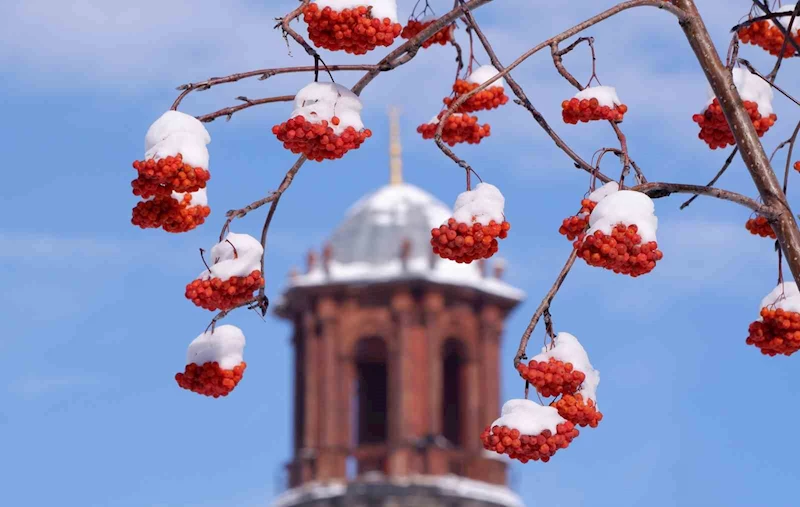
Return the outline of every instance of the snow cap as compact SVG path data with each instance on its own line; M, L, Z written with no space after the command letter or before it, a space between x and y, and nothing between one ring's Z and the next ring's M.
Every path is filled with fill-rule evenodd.
M184 163L207 170L209 165L209 153L207 148L200 138L191 133L183 131L179 131L169 135L167 138L153 145L145 154L145 160L154 159L157 161L164 158L171 157L181 154Z
M654 213L655 208L652 200L644 193L628 190L622 190L610 194L601 200L591 213L589 220L590 229L586 233L587 237L598 230L609 236L614 227L619 224L628 225L637 225L642 244L657 241L656 234L658 220Z
M233 277L245 277L254 271L261 269L261 257L264 251L260 241L247 234L238 234L230 232L226 237L224 241L217 244L211 249L211 258L213 262L209 270L202 272L196 279L207 280L213 277L225 281Z
M758 106L759 113L763 116L768 116L774 113L772 102L774 95L771 86L765 81L747 69L738 67L733 69L732 74L734 83L743 101L748 101L755 102ZM716 97L709 85L707 92L709 98L706 105L706 109L711 104ZM786 22L788 25L788 18Z
M596 403L596 392L600 379L599 372L592 367L587 353L575 336L565 332L559 332L553 342L553 348L543 347L542 353L532 358L534 360L538 362L547 362L551 358L567 363L571 363L575 370L579 371L585 374L585 379L578 391L586 402L589 398Z
M791 16L773 18L770 22L775 25L779 22L781 26L788 31L791 18ZM774 13L793 12L796 4L788 4L771 11ZM796 35L800 33L800 13L795 18L792 24L792 34Z
M195 364L199 366L209 362L217 362L222 369L229 370L243 362L243 349L245 345L245 338L240 328L231 325L216 326L213 332L204 332L190 343L187 353L187 364Z
M372 7L371 14L373 18L381 19L388 18L394 23L398 23L397 5L396 0L313 0L321 9L328 7L337 12L341 12L345 9L353 9L361 6Z
M557 426L567 421L559 415L555 407L540 405L530 400L524 399L511 399L504 404L501 411L501 417L494 421L490 426L506 426L510 428L519 430L522 435L537 436L545 430L549 430L554 436L557 432Z
M588 87L578 93L573 97L579 100L589 100L593 98L597 99L600 106L606 106L610 108L613 108L618 105L622 105L615 88L608 86L597 86L593 87Z
M360 115L363 105L360 99L347 88L335 83L321 83L313 82L301 89L295 96L294 107L290 117L303 116L307 122L318 124L325 120L337 135L341 134L348 127L352 127L357 131L363 130L364 126ZM339 125L334 125L330 122L335 115L340 121Z
M490 65L483 65L470 74L466 81L469 83L473 83L482 84L500 73L496 68ZM504 88L503 78L501 78L489 84L489 88L496 87Z
M489 225L490 221L494 220L497 224L501 224L505 219L503 211L505 201L504 197L497 187L487 183L480 183L472 190L461 193L457 198L454 207L453 217L456 221L468 224L477 223L484 225Z
M191 199L189 203L189 207L202 206L208 206L207 189L203 188L191 193ZM173 199L174 199L181 203L183 202L183 199L186 193L179 193L173 191L171 195Z
M178 132L190 133L196 140L204 145L210 144L211 140L210 135L202 123L193 116L177 111L170 110L166 112L151 125L148 130L145 137L145 152L149 151L152 147L168 138L169 136Z
M783 311L800 313L800 294L796 282L784 282L771 291L761 302L759 312L761 308L778 309L783 309Z
M602 200L609 195L618 191L619 189L619 184L615 181L610 181L605 184L601 187L590 193L587 199L593 202L598 203Z

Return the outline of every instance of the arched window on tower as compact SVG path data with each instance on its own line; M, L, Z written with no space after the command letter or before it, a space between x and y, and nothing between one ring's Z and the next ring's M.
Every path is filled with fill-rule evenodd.
M442 346L442 403L441 407L442 427L442 435L456 447L462 447L464 443L463 425L465 413L465 392L466 382L465 373L466 351L462 342L455 338L448 338Z
M386 345L382 339L378 337L361 338L355 349L355 364L356 374L354 390L355 411L353 425L355 445L375 444L386 442L388 435L388 405L387 401L388 381L387 361L388 357Z

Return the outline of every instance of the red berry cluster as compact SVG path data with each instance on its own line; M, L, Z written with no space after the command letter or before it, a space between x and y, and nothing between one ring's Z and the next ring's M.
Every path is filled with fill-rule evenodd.
M442 131L442 141L450 146L454 146L459 143L466 142L469 144L479 144L482 139L490 135L490 124L480 125L477 124L478 118L464 114L452 114L447 118L446 123ZM418 126L417 132L421 134L424 139L433 139L439 126L438 123L427 123ZM437 116L441 119L445 112L445 110Z
M332 10L329 6L322 9L315 3L310 3L303 10L304 20L308 26L309 39L318 47L334 51L342 50L349 54L363 55L379 46L390 47L395 38L400 35L403 26L398 23L393 23L389 18L379 19L371 17L371 7L361 6L351 9L344 9L340 12Z
M794 163L793 167L796 171L800 172L800 161L798 161Z
M465 223L459 223L453 218L449 218L448 223L431 230L431 244L434 253L445 259L453 260L459 263L469 263L477 259L488 259L499 250L497 238L506 239L511 224L505 221L498 225L493 219L487 226L476 222L470 226Z
M749 335L745 343L758 347L764 355L774 356L780 354L788 356L800 350L800 314L795 312L787 311L779 308L775 309L762 308L760 313L763 320L751 323L749 327Z
M551 357L547 362L531 360L528 365L521 363L516 367L522 378L532 384L541 395L545 397L557 396L563 394L572 394L576 392L585 379L585 373L573 369L572 363L566 363Z
M654 269L656 262L662 259L663 255L656 242L641 243L641 238L638 233L638 226L618 224L607 237L602 231L596 231L591 235L579 237L574 246L578 251L578 255L590 265L612 270L616 273L629 275L635 277L648 273Z
M456 112L461 113L466 113L494 109L506 104L509 99L505 94L503 88L499 86L491 86L470 97L463 103L459 107ZM448 107L457 99L461 96L466 94L479 87L480 83L470 83L464 80L458 79L453 86L454 97L448 97L443 99L444 104Z
M579 435L579 431L570 421L557 425L557 431L554 436L550 430L544 430L540 435L522 435L519 430L503 426L486 427L480 436L485 449L507 455L511 458L526 463L530 460L540 460L546 463L560 449L566 449L573 439Z
M184 372L175 374L175 379L180 387L205 396L212 396L215 398L227 396L236 386L241 380L247 363L242 362L231 370L225 370L221 368L217 362L208 362L200 366L193 363L186 365Z
M603 417L603 414L597 410L594 402L591 398L584 402L583 397L580 393L574 394L566 394L553 404L561 417L580 427L590 426L592 428L596 428Z
M208 170L198 167L194 167L183 162L182 154L177 155L163 158L157 161L153 159L133 162L133 166L138 173L138 178L132 182L135 195L145 198L161 195L169 194L173 191L181 193L193 192L206 187L206 183L211 178Z
M453 39L453 33L455 26L453 23L442 28L424 42L421 47L423 48L427 48L434 44L439 44L443 46ZM402 29L401 36L404 39L410 39L418 35L423 30L435 22L437 20L431 20L422 22L415 20L409 20L407 26Z
M204 223L210 212L210 207L201 205L190 206L191 194L185 194L180 202L169 195L158 195L151 200L139 202L132 211L132 224L144 229L149 228L162 228L169 233L180 233L189 231Z
M757 235L763 238L768 238L776 239L776 234L765 217L761 216L756 216L758 217L748 219L745 225L746 229L753 235Z
M568 124L576 124L579 122L586 122L599 120L622 121L624 115L628 110L627 106L623 104L612 107L606 106L601 106L596 98L584 99L573 98L562 102L562 117L564 122Z
M727 121L722 112L718 99L715 98L703 114L695 114L692 119L699 125L701 129L698 137L709 145L711 149L723 148L727 146L732 146L736 143ZM755 127L759 137L763 136L776 121L777 117L774 113L764 118L759 112L757 103L750 101L744 101L744 105Z
M336 135L326 119L319 123L311 123L302 116L297 116L273 127L272 131L283 144L285 148L296 154L303 154L311 160L318 161L339 159L350 150L358 149L364 141L372 135L369 129L358 132L352 127L348 127L340 134ZM338 126L340 122L339 118L334 116L331 120L331 125Z
M589 225L589 216L597 204L597 203L588 199L583 199L581 202L581 210L575 215L564 219L559 229L559 233L567 237L568 240L573 241L578 237L585 232Z
M264 280L260 270L255 270L245 277L232 277L225 281L215 277L205 280L198 279L194 280L186 286L185 297L190 300L197 306L212 311L231 309L252 298L253 292L264 286Z
M749 25L738 30L738 34L739 38L743 43L756 45L767 51L774 56L778 56L784 46L784 42L785 38L783 34L774 24L769 21L764 20ZM784 50L783 57L790 57L795 56L796 52L791 43L787 43ZM800 34L795 34L793 37L796 42L800 43ZM793 26L793 32L796 27L796 22Z

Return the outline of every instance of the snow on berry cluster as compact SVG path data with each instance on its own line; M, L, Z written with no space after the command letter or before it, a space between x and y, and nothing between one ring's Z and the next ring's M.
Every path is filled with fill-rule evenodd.
M791 43L786 43L784 48L785 36L777 26L776 21L782 25L785 30L789 31L789 24L791 17L783 17L772 20L762 20L741 28L737 32L740 40L746 44L752 44L762 48L774 56L778 56L783 48L783 57L789 57L795 56L796 52ZM794 41L800 43L800 16L796 17L790 34ZM795 4L780 7L772 12L793 12Z
M467 114L458 113L454 113L447 118L441 137L442 141L450 146L454 146L459 143L465 142L469 144L479 144L482 139L490 135L490 124L478 125L478 118ZM447 110L443 110L438 115L431 119L428 123L418 126L417 131L421 134L424 139L433 139L438 128L441 119L445 114Z
M622 121L628 108L620 100L614 87L606 86L598 86L594 87L588 87L578 93L571 99L562 102L562 117L564 122L570 124L600 120Z
M758 347L762 354L772 356L780 354L790 356L800 349L800 292L795 282L784 282L771 291L762 301L760 307L760 316L758 320L750 324L746 343Z
M580 431L570 422L560 416L556 408L542 406L526 399L513 399L506 402L502 408L500 417L484 430L481 435L484 448L499 454L505 454L526 464L530 460L540 460L547 463L558 450L567 448Z
M211 396L215 398L227 396L241 381L246 365L243 359L243 351L245 344L245 337L240 329L231 325L221 325L211 331L205 332L192 341L188 348L185 372L175 374L176 381L180 387L205 396Z
M198 306L211 311L232 309L252 298L255 291L263 287L264 283L260 267L263 248L260 242L253 237L245 234L229 233L223 242L216 244L211 250L213 264L193 281L186 286L185 297Z
M578 213L575 215L564 219L559 229L559 233L565 236L569 241L573 241L579 236L584 233L589 226L589 217L597 204L601 200L610 193L616 192L620 189L618 183L611 181L591 193L581 201L581 207Z
M459 263L469 263L477 259L487 259L499 250L497 238L506 239L510 226L503 213L505 200L498 188L487 183L480 183L472 190L461 193L456 200L453 216L438 228L432 229L431 245L434 253L445 259L453 260Z
M283 144L285 148L296 154L303 154L311 160L317 161L339 159L350 150L358 149L364 141L372 135L370 129L365 129L360 114L363 107L359 97L343 86L333 83L320 83L314 82L301 89L295 96L294 107L289 120L273 127L272 131Z
M211 176L208 170L209 155L206 145L210 143L210 135L200 121L189 115L176 111L167 111L149 127L145 137L145 159L133 162L133 167L137 172L137 178L131 182L133 194L143 199L133 210L131 224L144 228L162 228L168 232L186 232L200 225L210 213L207 203L206 185Z
M766 217L758 215L757 217L748 219L745 225L746 228L751 234L759 236L763 238L769 238L776 239L776 235Z
M398 22L396 0L315 0L303 9L304 20L308 26L309 38L315 46L333 51L344 51L349 54L363 55L379 46L387 47L392 45L394 39L401 34L402 26Z
M579 254L589 265L611 270L617 273L636 277L651 271L664 255L658 249L656 238L657 218L654 214L654 202L646 195L637 191L622 190L609 193L594 208L589 218L589 229L573 243Z
M746 69L735 68L732 73L734 83L743 101L745 108L753 123L759 137L763 136L777 120L772 107L773 92L769 84ZM698 137L709 145L712 150L734 145L735 141L727 121L722 111L719 101L709 87L709 99L706 107L702 113L693 115L693 121L699 125L701 130Z
M425 29L436 21L436 18L427 18L419 20L409 20L406 26L402 28L401 37L404 39L412 39ZM424 42L421 47L425 49L435 44L446 45L453 39L453 33L455 29L455 24L451 24L442 28Z
M460 105L456 112L461 113L468 113L477 111L494 109L506 104L509 99L504 92L503 79L498 79L485 89L468 98L465 102ZM469 93L494 77L499 73L496 68L490 65L484 65L472 72L466 80L457 79L453 87L454 97L448 97L443 99L444 104L448 107L461 96Z
M555 405L562 417L576 425L596 427L598 422L602 419L602 414L596 410L596 394L600 379L599 372L592 367L587 353L575 336L565 332L559 332L550 346L545 346L540 353L531 360L527 366L520 364L518 370L522 378L530 382L543 397L563 395Z

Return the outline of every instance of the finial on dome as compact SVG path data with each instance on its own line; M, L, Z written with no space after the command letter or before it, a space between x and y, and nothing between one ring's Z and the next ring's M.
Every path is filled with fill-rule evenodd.
M403 183L402 172L401 146L400 137L399 118L400 110L395 106L389 107L390 127L390 185L398 185Z

